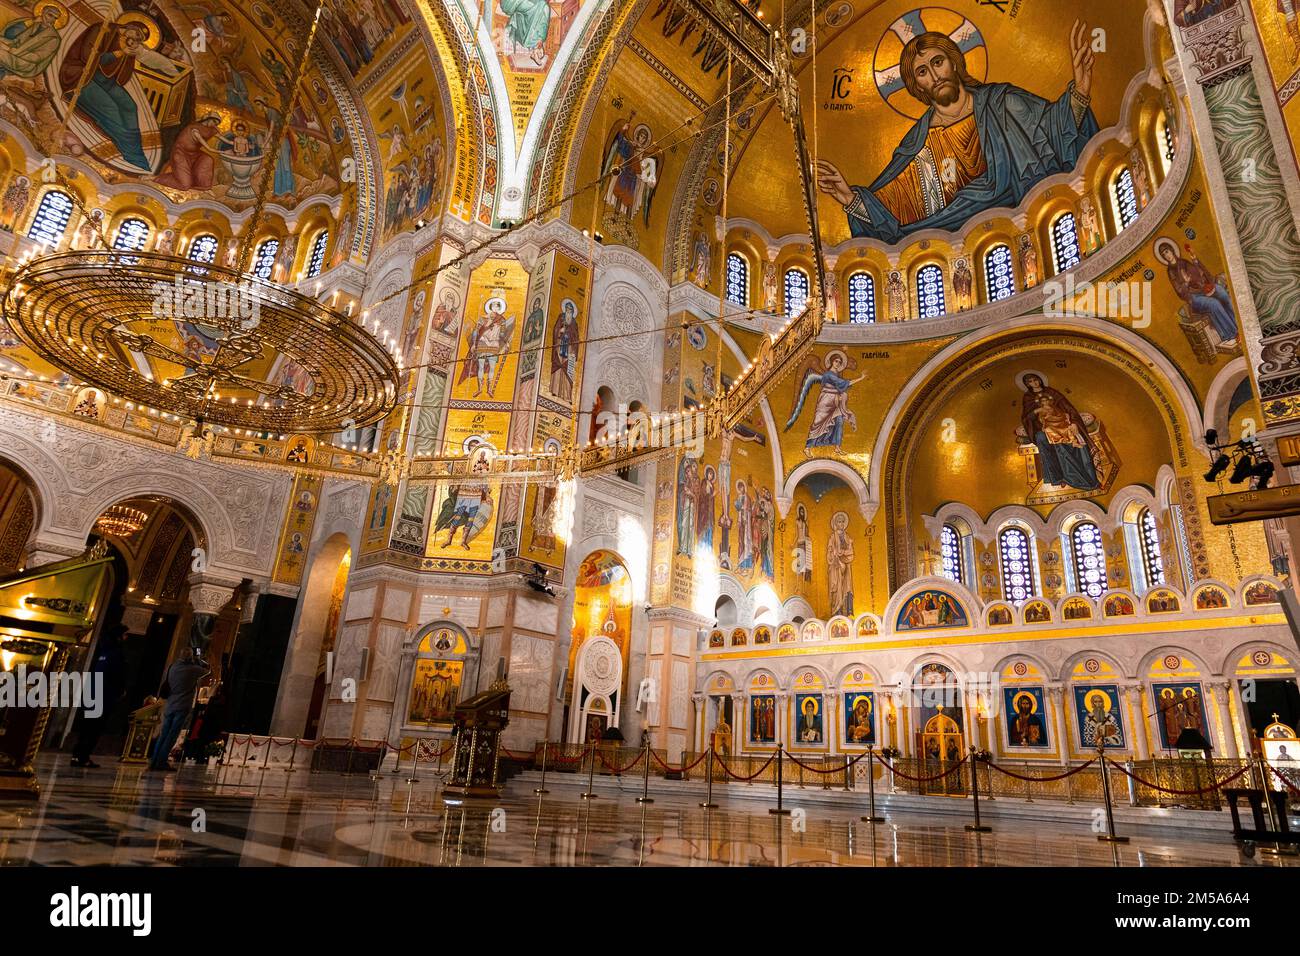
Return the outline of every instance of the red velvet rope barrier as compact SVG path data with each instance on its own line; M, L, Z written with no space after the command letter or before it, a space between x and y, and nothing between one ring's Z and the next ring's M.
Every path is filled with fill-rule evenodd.
M748 776L742 776L731 771L726 765L725 761L720 757L715 760L716 764L721 766L724 772L729 776L737 781L746 782L751 781L758 777L767 767L771 765L776 758L774 754L752 774Z
M663 767L666 771L676 773L683 773L695 768L708 756L709 750L699 756L693 763L679 767L673 767L665 762L652 750L651 753L652 758Z
M1175 795L1185 796L1205 794L1222 788L1247 772L1250 768L1249 764L1230 776L1205 788L1184 790L1165 788L1149 782L1130 772L1120 764L1106 757L1106 762L1112 765L1122 773L1138 783L1160 792Z
M853 766L867 755L863 753L848 761L844 765L828 769L812 767L803 763L789 751L785 751L785 757L798 766L811 772L824 775L844 772Z
M906 780L914 782L933 782L946 778L961 768L968 758L968 755L963 757L948 770L935 776L927 777L914 777L895 769L895 767L882 757L877 757L887 769Z
M1095 763L1097 758L1092 758L1083 764L1059 775L1047 777L1031 777L1018 774L1005 769L989 761L987 765L1007 776L1017 779L1035 783L1052 782L1065 779L1078 773Z
M605 759L604 755L598 751L597 755L602 765L614 774L621 774L635 767L644 758L645 750L639 752L632 762L621 768L612 767Z

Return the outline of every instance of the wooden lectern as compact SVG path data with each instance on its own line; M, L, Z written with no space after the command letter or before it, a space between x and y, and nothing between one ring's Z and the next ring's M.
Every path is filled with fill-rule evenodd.
M0 577L0 669L9 691L20 692L35 674L47 683L67 666L70 653L84 646L99 611L98 602L104 577L112 562L102 541L81 556ZM51 711L48 698L42 706L0 705L0 800L35 800L40 796L33 765Z
M487 690L457 704L453 713L454 736L455 740L451 776L443 791L444 795L453 796L498 798L501 793L498 776L500 737L509 720L510 689L504 680L498 680Z

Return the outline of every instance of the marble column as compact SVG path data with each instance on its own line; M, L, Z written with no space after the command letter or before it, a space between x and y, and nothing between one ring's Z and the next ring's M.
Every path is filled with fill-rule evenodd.
M1069 763L1072 746L1067 724L1066 713L1067 687L1058 685L1048 687L1047 692L1050 699L1054 718L1053 722L1058 743L1058 749L1060 756L1060 762L1063 766Z
M837 689L829 687L824 694L824 702L823 736L828 752L838 752L837 743L839 737L837 715L839 696Z
M701 753L705 750L704 737L706 732L704 710L705 699L703 695L695 694L692 698L694 706L694 752Z
M789 721L788 704L790 696L787 692L778 692L776 695L778 716L776 732L777 741L778 745L785 745L788 749L788 729Z
M1231 690L1231 681L1218 681L1208 684L1213 696L1215 715L1218 733L1215 743L1219 745L1217 756L1229 759L1236 759L1239 755L1238 744L1230 712L1229 702ZM1209 722L1207 717L1207 727Z
M1124 684L1121 688L1128 713L1133 718L1128 722L1131 727L1130 749L1137 760L1148 760L1151 755L1148 743L1150 724L1144 708L1141 684Z
M748 738L748 715L744 709L745 701L745 694L737 691L730 695L733 705L731 754L735 755L741 753Z

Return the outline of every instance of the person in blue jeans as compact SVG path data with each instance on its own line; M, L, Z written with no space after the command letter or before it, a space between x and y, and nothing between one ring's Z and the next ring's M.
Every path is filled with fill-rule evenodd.
M151 751L150 770L163 771L171 769L168 758L175 743L191 712L198 684L211 670L199 659L192 648L186 648L179 659L167 670L166 683L169 689L160 731Z

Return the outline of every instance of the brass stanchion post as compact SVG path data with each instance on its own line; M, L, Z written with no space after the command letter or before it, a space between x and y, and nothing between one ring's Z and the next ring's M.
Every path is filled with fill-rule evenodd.
M285 768L285 772L289 773L293 772L295 768L294 765L296 757L296 751L299 740L300 739L295 737L293 743L291 753L291 759L289 765Z
M596 760L596 747L595 743L588 744L590 759L589 778L587 792L581 794L580 798L586 800L596 799L597 795L594 792L593 784L594 780L594 772Z
M1111 788L1106 766L1107 760L1104 755L1104 741L1098 746L1099 760L1101 769L1103 788L1103 794L1107 824L1107 834L1098 834L1097 839L1104 842L1117 843L1128 843L1130 838L1116 835L1114 825Z
M539 787L534 789L534 794L539 795L549 794L549 790L545 788L546 775L547 769L547 759L549 748L549 743L543 740L542 756L541 779Z
M643 793L640 797L636 798L636 802L643 804L654 803L653 799L648 797L648 784L650 761L650 747L648 739L644 748L644 755L645 765L643 769Z
M974 823L965 825L966 831L979 833L986 832L991 832L991 827L982 824L980 814L978 774L978 750L973 745L970 749L971 775L974 815Z
M407 779L408 784L412 784L418 782L418 762L420 750L420 740L416 738L412 741L411 770L410 775ZM400 747L398 751L400 761Z
M778 815L789 815L791 812L783 807L783 744L779 744L777 755L777 794L778 800L777 807L769 809L769 814Z
M863 822L868 822L873 824L886 822L884 818L877 815L875 800L874 775L874 746L868 745L867 755L868 761L869 805L869 815L859 818Z
M708 752L706 794L706 800L698 806L702 808L711 810L716 808L712 798L714 770L713 766L715 753L714 747L710 747Z

